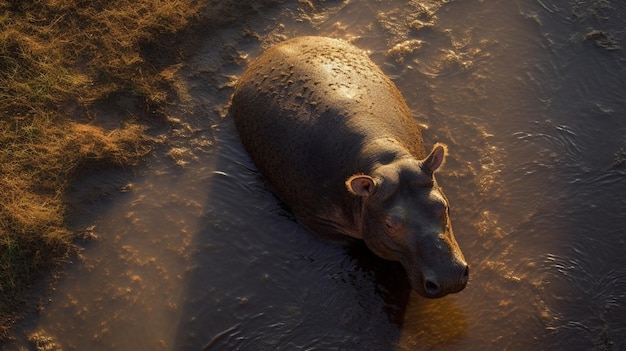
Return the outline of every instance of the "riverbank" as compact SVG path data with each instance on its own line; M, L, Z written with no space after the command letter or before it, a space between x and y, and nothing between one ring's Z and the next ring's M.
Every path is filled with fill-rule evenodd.
M81 235L68 228L68 204L64 197L69 187L82 176L110 167L132 167L138 165L158 141L148 135L149 128L165 117L160 112L164 105L177 102L174 75L193 37L193 33L232 19L229 6L246 6L208 3L191 0L89 1L47 0L41 1L0 2L0 128L0 278L0 342L7 338L11 327L32 307L33 285L51 275L59 264L75 261L79 252L76 239ZM121 98L134 102L122 110L107 102Z

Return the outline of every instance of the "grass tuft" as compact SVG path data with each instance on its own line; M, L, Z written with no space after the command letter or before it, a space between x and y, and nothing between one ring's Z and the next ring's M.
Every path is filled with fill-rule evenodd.
M53 266L71 260L77 250L73 242L75 235L66 228L64 214L67 207L62 198L71 181L85 172L104 167L136 165L150 149L151 140L145 134L145 127L132 120L126 121L116 129L108 130L96 125L77 122L95 114L94 104L116 93L131 93L143 100L146 105L158 106L173 97L172 80L164 79L177 63L147 55L147 48L171 58L179 57L175 41L164 39L184 30L204 15L202 2L191 0L0 0L0 342L8 336L8 332L19 316L34 281Z

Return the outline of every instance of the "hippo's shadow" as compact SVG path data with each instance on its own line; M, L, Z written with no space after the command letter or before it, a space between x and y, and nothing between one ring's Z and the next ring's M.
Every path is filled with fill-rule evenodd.
M366 273L370 273L374 282L377 295L381 297L385 303L384 310L390 322L399 326L403 325L405 314L411 293L411 288L405 270L399 262L388 261L377 256L370 251L363 241L359 240L355 240L346 247L347 254L354 259L360 268Z

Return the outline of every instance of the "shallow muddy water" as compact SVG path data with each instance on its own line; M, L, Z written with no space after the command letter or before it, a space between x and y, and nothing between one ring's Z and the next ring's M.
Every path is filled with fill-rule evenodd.
M626 348L626 75L625 34L626 4L616 1L434 1L365 1L290 2L254 10L237 25L214 32L182 71L187 85L179 88L188 98L181 107L173 108L167 149L154 155L146 167L111 203L97 204L96 239L84 249L84 261L71 267L36 320L27 327L27 332L67 350L347 350L620 350ZM438 178L450 201L455 235L471 267L471 280L464 292L436 300L426 300L409 291L401 266L375 258L361 246L344 248L321 242L299 226L285 208L271 195L241 146L226 110L233 84L248 62L270 45L284 39L308 33L343 38L364 49L396 83L419 121L429 127L423 134L428 149L437 140L449 145L450 155Z

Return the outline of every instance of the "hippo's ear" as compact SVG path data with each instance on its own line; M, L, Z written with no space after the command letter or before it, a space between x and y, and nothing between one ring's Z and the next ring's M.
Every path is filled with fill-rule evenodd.
M447 153L447 145L440 143L436 143L433 149L428 157L423 161L423 165L424 169L430 173L434 172L438 169L444 164Z
M347 179L345 183L348 190L353 194L358 196L362 196L366 197L373 193L376 187L376 183L375 179L367 175L353 175Z

